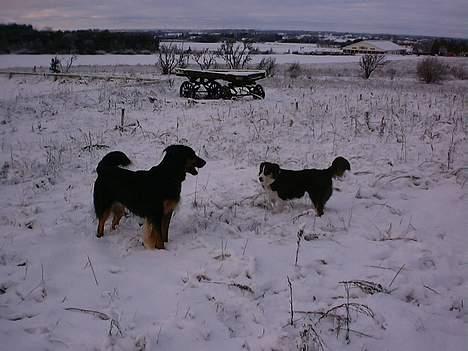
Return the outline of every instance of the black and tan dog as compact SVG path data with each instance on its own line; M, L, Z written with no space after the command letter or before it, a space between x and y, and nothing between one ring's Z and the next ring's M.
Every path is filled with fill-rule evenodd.
M317 169L289 170L280 168L278 164L267 162L261 162L259 172L259 180L266 192L268 196L273 208L283 205L283 200L289 200L303 197L306 192L308 193L316 210L318 216L323 215L324 206L332 194L332 178L340 177L344 174L346 170L350 170L350 164L344 157L337 157L329 168L325 169Z
M104 234L104 227L109 216L113 213L112 230L118 225L125 212L125 208L137 215L145 219L144 228L144 244L147 249L164 249L164 242L168 242L168 230L173 212L180 199L181 186L186 177L186 173L197 175L197 168L202 168L206 163L203 159L197 156L192 148L182 145L171 145L164 150L165 154L163 160L157 165L148 170L133 171L119 167L128 165L132 162L123 152L117 151L108 153L99 163L97 167L98 176L94 185L94 203L95 213L98 220L97 236L101 238Z

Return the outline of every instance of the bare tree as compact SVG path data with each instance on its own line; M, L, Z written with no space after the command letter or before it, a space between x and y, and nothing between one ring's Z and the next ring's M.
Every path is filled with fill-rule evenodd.
M183 50L183 46L179 47L173 43L163 43L165 44L160 44L158 56L158 64L161 68L162 74L172 74L176 67L186 67L188 62L189 54Z
M276 71L276 62L275 58L262 58L262 60L258 63L257 68L257 69L264 70L266 71L266 75L269 77L273 77L275 75Z
M302 73L302 68L299 62L295 62L288 66L287 71L289 75L292 79L295 79L299 77Z
M73 64L77 59L77 57L76 55L72 55L65 61L65 65L64 67L61 63L61 68L62 72L68 73L70 70ZM63 60L62 61L63 63Z
M375 70L380 67L385 65L386 63L385 59L385 55L381 54L366 54L361 57L359 64L363 75L363 79L368 79Z
M217 55L222 58L230 69L242 69L247 63L251 61L251 52L253 49L253 43L248 41L244 41L241 43L236 43L233 41L224 41L221 45L217 52Z
M181 68L185 68L187 67L189 62L191 49L190 50L190 46L188 50L186 50L184 49L184 45L182 44L178 49L177 56L178 58L178 62L177 67Z
M449 69L451 74L455 79L464 80L468 79L468 73L465 67L461 64L455 66L451 66Z
M192 57L195 62L199 65L200 69L209 69L213 66L216 66L216 53L212 52L207 48L206 48L199 51L192 53Z
M445 68L443 64L436 58L430 57L425 58L417 64L417 76L427 84L436 82L441 80L445 72Z

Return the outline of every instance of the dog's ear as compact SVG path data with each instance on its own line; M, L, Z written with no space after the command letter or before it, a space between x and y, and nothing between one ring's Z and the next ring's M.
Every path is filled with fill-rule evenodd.
M280 172L280 168L278 164L271 164L271 168L273 176L276 177Z
M195 151L190 147L184 145L178 144L174 144L165 148L163 152L164 152L166 156L170 154L171 154L171 157L174 157L181 160L184 160L190 157L191 158L195 158L197 157Z
M194 151L191 148L184 145L178 144L172 144L174 145L169 145L169 146L165 148L163 152L167 153L165 154L174 153L180 153L178 154L188 153L192 152L194 155Z
M266 164L266 162L261 162L259 168L259 173L260 175L263 171Z
M167 147L163 150L163 157L166 157L171 154L176 154L175 152L177 148L176 149L176 145L171 145Z

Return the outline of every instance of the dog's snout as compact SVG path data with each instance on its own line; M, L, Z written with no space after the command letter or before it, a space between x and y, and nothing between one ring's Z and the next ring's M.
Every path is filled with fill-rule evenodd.
M263 177L259 177L259 181L262 182L263 182Z
M197 163L197 167L200 168L204 167L206 163L206 161L200 158L199 158Z

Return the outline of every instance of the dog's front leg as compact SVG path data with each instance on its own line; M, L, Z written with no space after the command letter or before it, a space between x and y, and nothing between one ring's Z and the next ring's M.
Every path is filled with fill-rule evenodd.
M178 200L172 199L168 199L163 202L163 215L162 219L161 228L162 238L163 242L168 242L168 231L171 219L174 211L178 204Z
M313 196L315 195L311 192L309 192L309 196L313 204L316 211L316 215L319 217L321 217L324 213L324 202L317 196Z
M285 206L285 202L282 200L277 200L273 208L273 213L277 214L283 211Z
M168 242L168 231L170 223L172 217L173 211L169 211L169 213L164 215L162 219L161 229L162 235L162 239L164 242Z
M164 243L162 239L161 230L161 223L153 223L145 219L144 228L144 246L148 249L164 249Z
M284 207L284 202L276 193L272 193L270 196L270 201L273 214L274 213L278 213L283 211Z

